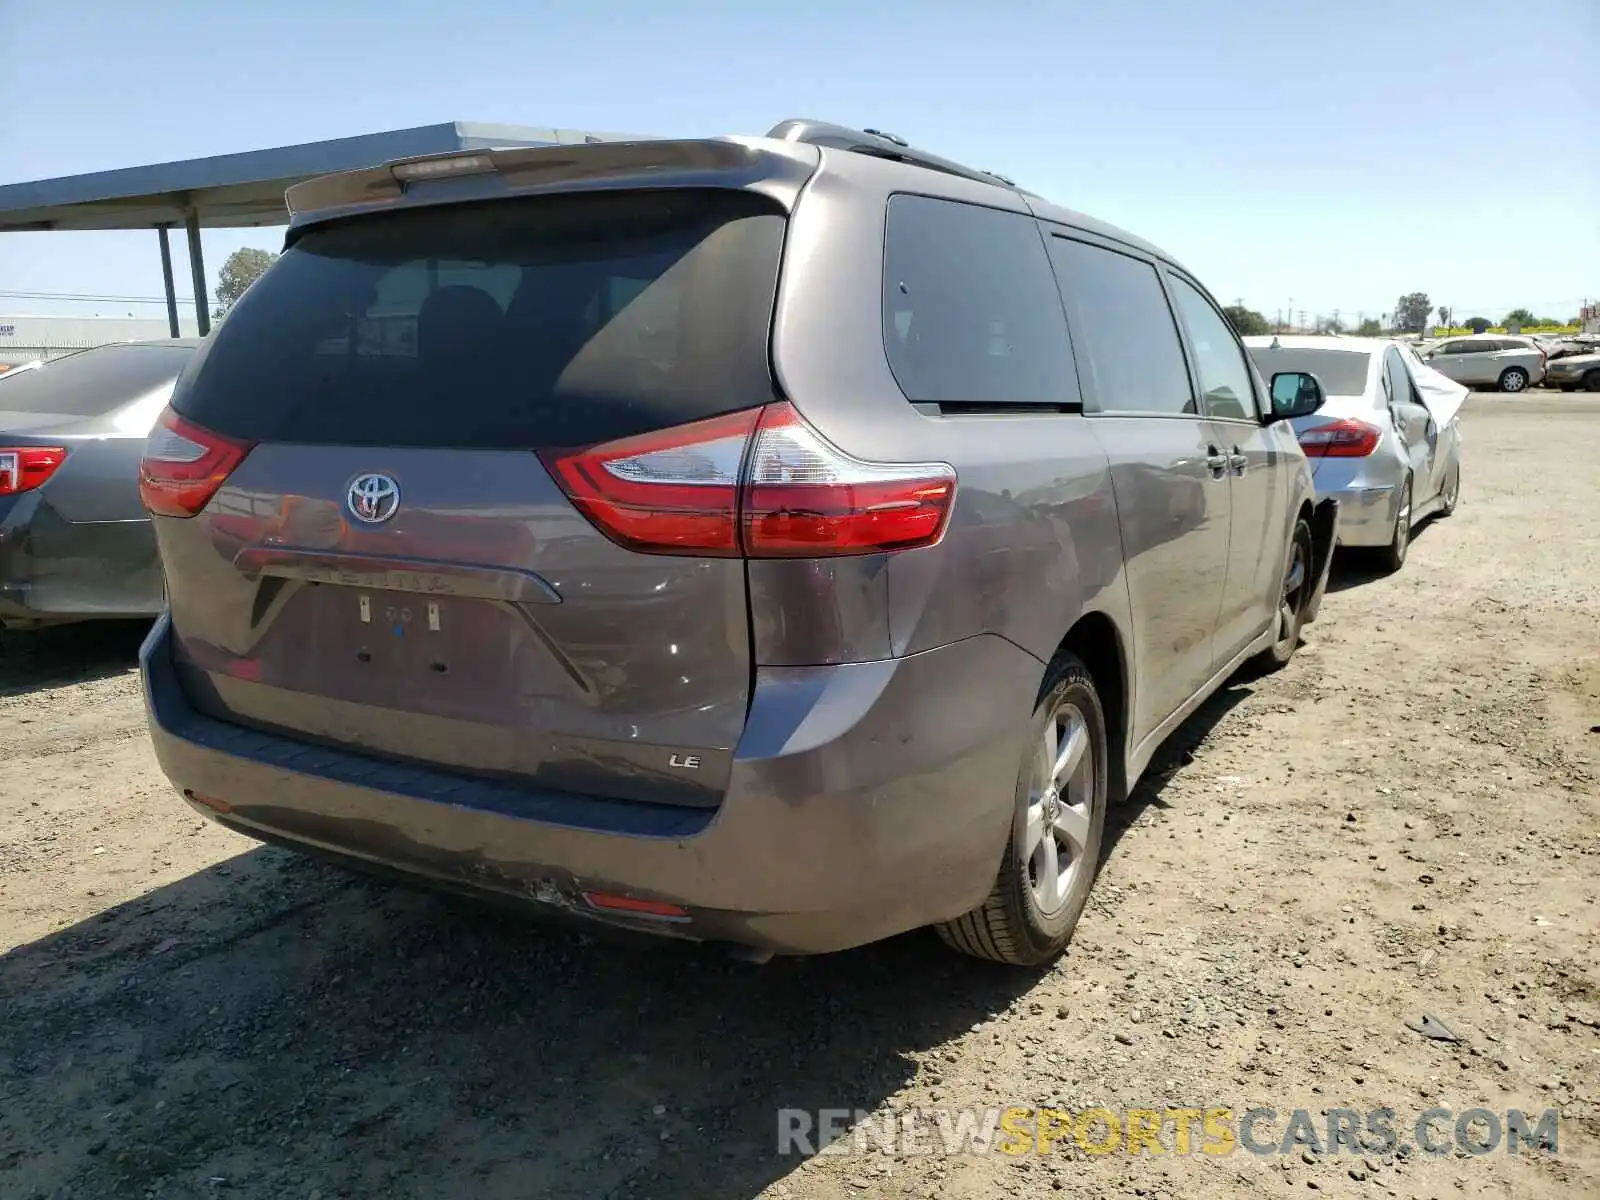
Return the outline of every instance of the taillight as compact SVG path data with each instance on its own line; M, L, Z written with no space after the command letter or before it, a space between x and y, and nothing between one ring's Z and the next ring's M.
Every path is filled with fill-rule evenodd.
M0 496L12 495L36 489L45 483L61 465L68 451L61 447L0 447Z
M854 459L828 444L785 402L764 409L749 462L741 513L745 552L749 557L818 557L904 549L931 544L941 536L954 499L956 472L946 464L876 464Z
M168 408L164 411L149 435L139 467L139 490L144 507L153 514L178 517L192 517L199 514L251 449L251 444L232 439L195 425Z
M948 464L880 464L854 459L828 443L786 402L581 450L541 452L541 458L572 501L606 536L626 547L648 553L732 557L819 557L904 549L932 544L941 537L955 498L956 474Z
M1308 428L1298 435L1299 442L1308 457L1365 457L1375 451L1382 437L1382 431L1378 426L1353 418L1347 418Z
M631 549L654 553L738 556L737 515L740 470L749 438L760 412L752 410L655 433L620 440L577 452L544 452L541 457L574 504L613 540Z

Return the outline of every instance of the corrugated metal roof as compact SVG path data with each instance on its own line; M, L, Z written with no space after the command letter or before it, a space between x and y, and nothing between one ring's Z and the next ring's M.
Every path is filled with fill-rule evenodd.
M395 159L472 149L579 144L596 141L641 140L641 136L495 124L453 122L359 136L0 186L0 231L135 229L182 223L193 208L202 227L219 228L286 224L289 219L282 195L288 186L319 175L377 165Z

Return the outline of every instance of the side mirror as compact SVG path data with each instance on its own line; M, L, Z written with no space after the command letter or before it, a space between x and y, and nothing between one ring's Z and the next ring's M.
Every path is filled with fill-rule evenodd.
M1312 415L1322 407L1325 401L1325 394L1321 383L1312 373L1290 371L1275 373L1271 380L1272 420L1282 420Z

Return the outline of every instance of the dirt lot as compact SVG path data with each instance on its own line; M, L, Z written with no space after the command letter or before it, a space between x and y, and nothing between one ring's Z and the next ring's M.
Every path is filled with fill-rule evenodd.
M1461 511L1420 531L1404 572L1374 580L1341 566L1321 619L1287 671L1229 687L1179 733L1114 827L1103 875L1072 951L1049 973L1010 972L959 959L922 933L846 955L745 967L706 952L604 941L349 876L218 830L190 814L166 788L147 746L133 661L141 630L83 629L0 639L0 1189L4 1197L568 1197L1095 1196L1198 1197L1304 1195L1572 1197L1600 1194L1600 475L1600 399L1533 394L1471 401ZM1394 1108L1402 1130L1426 1107L1560 1110L1556 1155L1408 1155L1087 1155L1069 1141L1050 1155L776 1155L777 1109L1047 1106L1274 1108L1282 1115L1257 1140L1282 1138L1291 1110ZM1406 1027L1428 1012L1464 1041L1430 1042Z

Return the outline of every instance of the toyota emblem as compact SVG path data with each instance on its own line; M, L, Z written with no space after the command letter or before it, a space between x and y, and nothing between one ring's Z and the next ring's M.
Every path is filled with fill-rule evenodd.
M367 473L356 477L347 488L347 506L350 512L357 520L370 524L377 524L389 520L397 510L400 498L400 490L397 481L389 475L378 473Z

